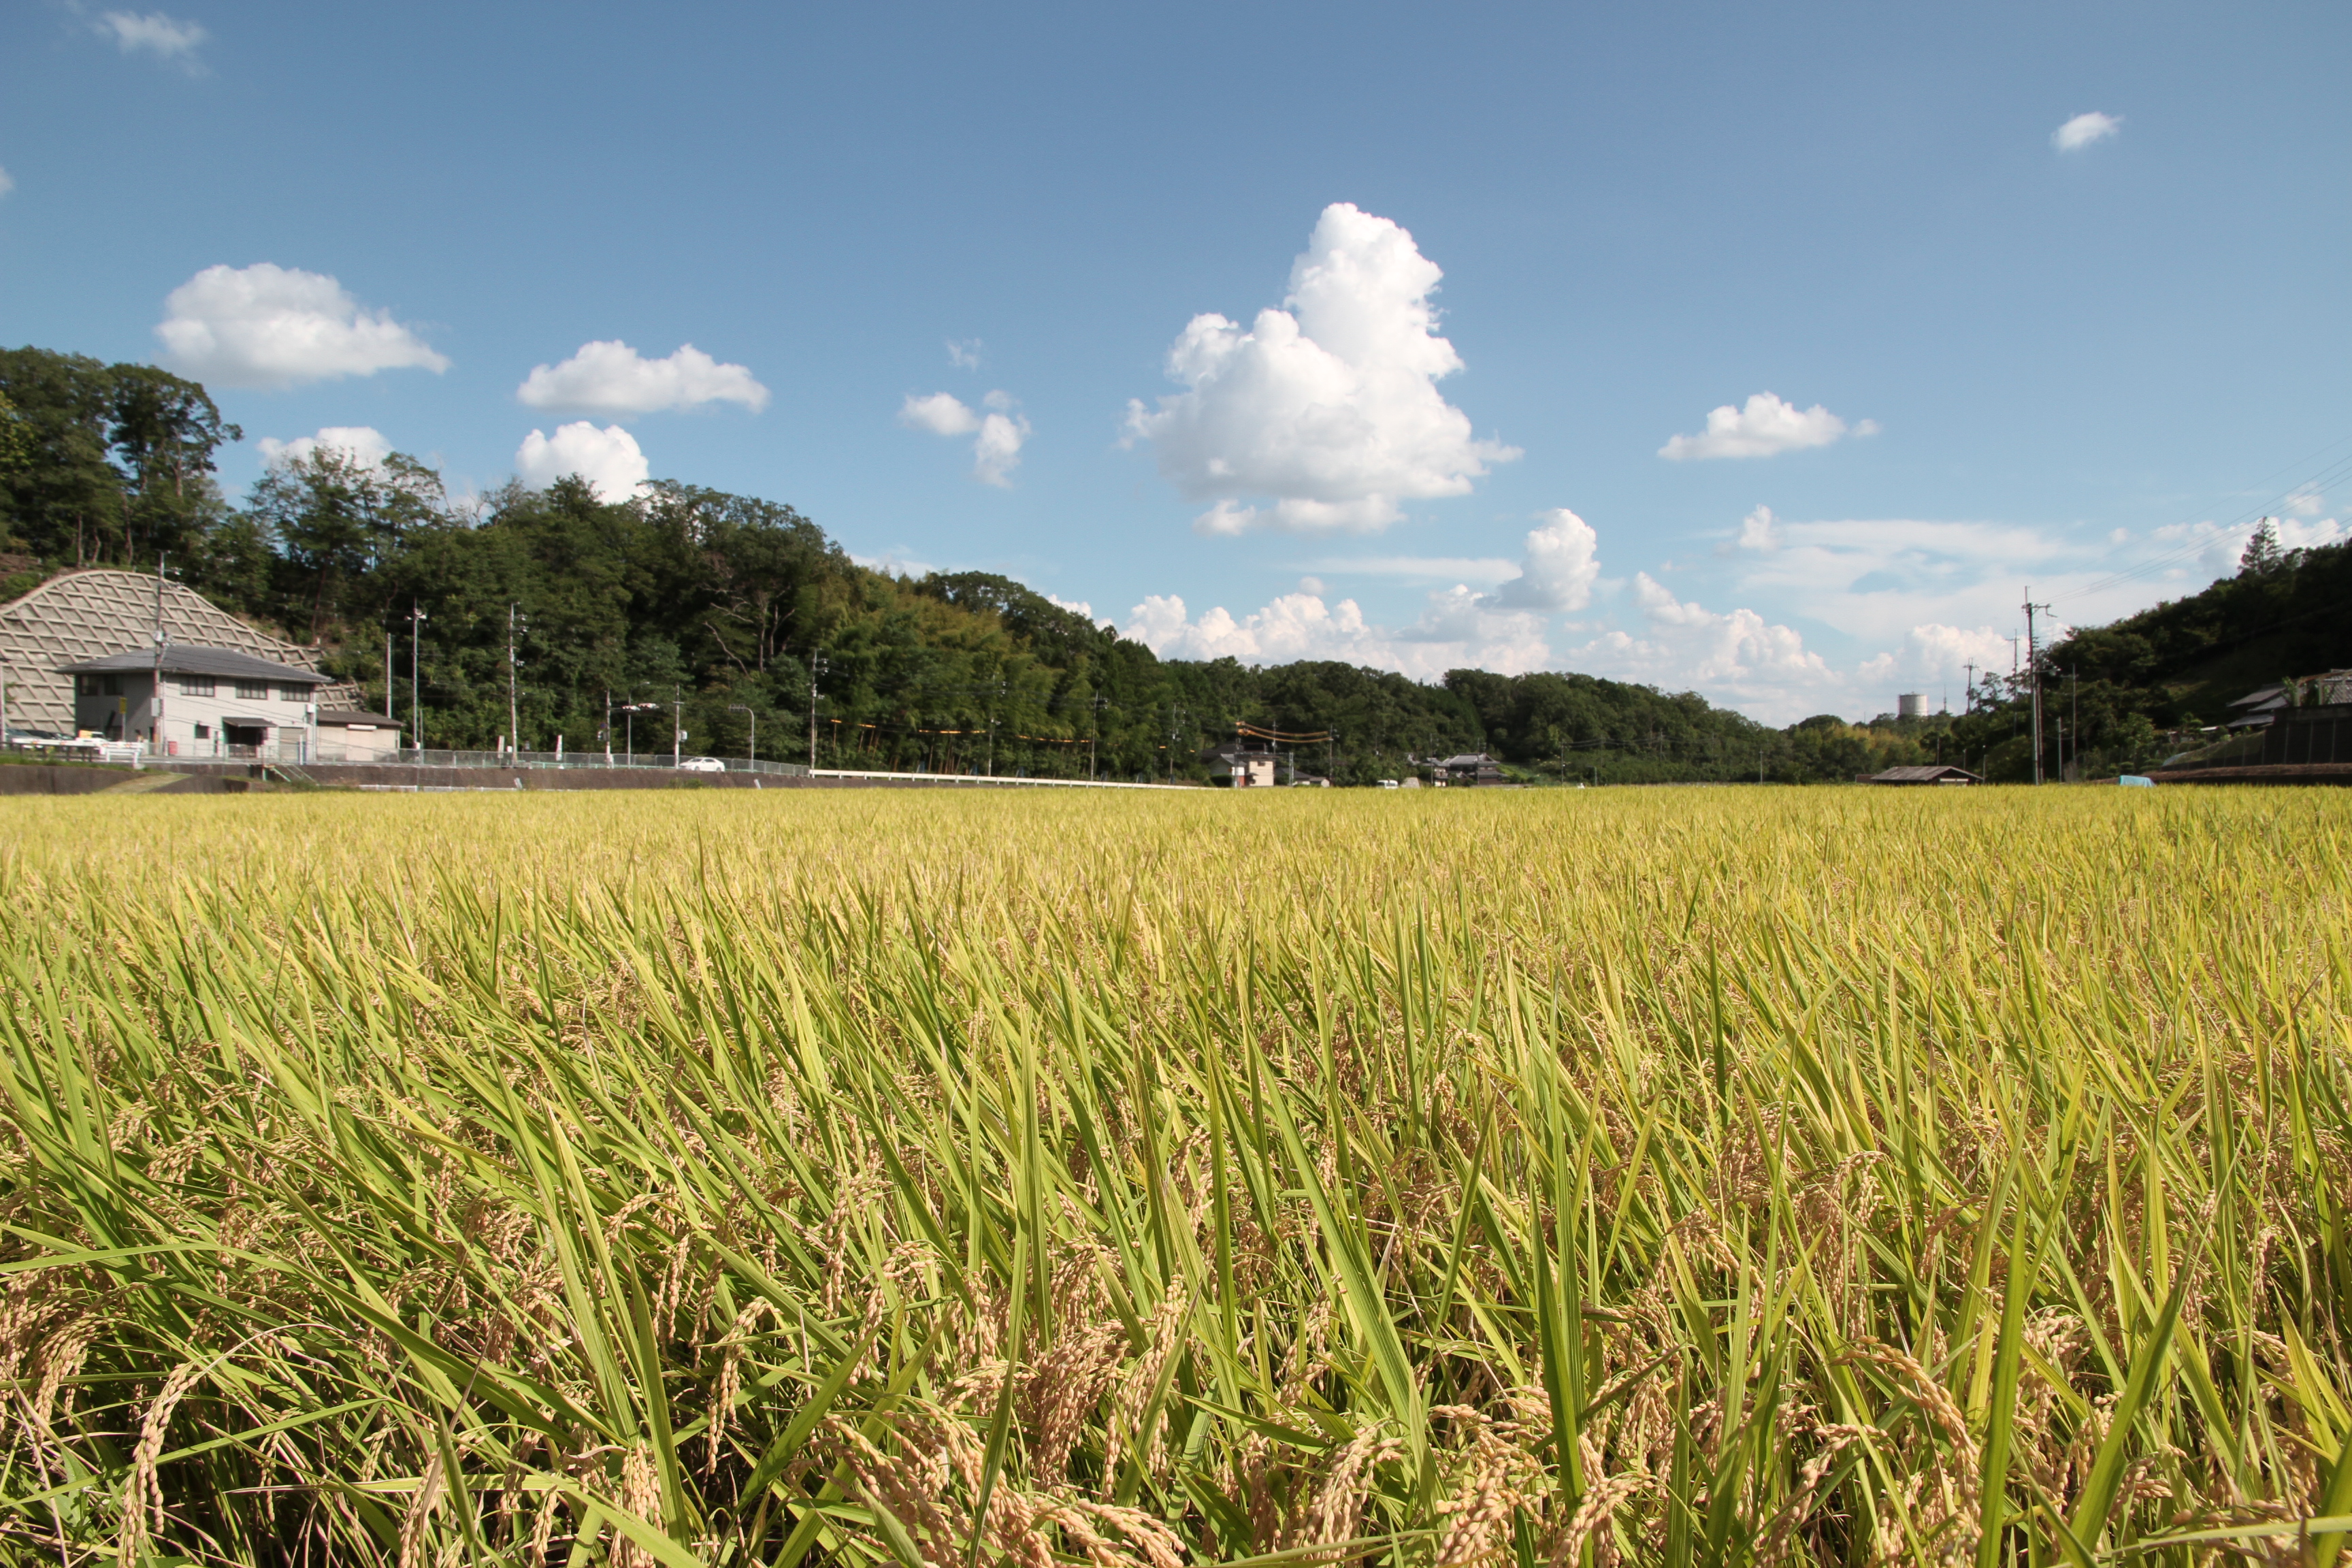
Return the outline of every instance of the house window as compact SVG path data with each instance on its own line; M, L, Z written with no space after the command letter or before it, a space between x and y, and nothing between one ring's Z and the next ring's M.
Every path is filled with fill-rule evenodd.
M265 681L238 679L236 683L236 697L241 700L266 700L270 693L268 684Z
M193 697L212 697L215 695L215 682L212 677L198 675L184 675L177 678L177 686L182 695Z
M204 723L196 723L194 727L194 738L197 740L207 740L212 738L210 725Z
M122 696L121 679L118 676L112 675L106 675L99 678L99 693L105 696Z
M280 700L291 702L307 700L308 689L302 686L290 684L281 684L278 689L278 694Z

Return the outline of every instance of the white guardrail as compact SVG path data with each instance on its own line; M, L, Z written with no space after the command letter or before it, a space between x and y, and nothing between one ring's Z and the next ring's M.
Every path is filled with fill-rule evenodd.
M886 772L817 768L804 770L812 778L834 778L963 785L1100 788L1132 790L1197 790L1199 786L1097 780L1075 780L1002 775Z

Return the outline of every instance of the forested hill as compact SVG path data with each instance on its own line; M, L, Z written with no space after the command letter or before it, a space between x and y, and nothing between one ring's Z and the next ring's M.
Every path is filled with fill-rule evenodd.
M595 747L608 706L638 710L614 721L645 750L666 748L675 700L692 750L744 753L755 721L763 755L807 756L813 700L817 760L851 765L970 767L1071 776L1208 776L1202 751L1233 738L1237 723L1336 736L1299 756L1299 767L1354 783L1402 774L1408 756L1490 749L1529 774L1621 780L1751 776L1761 748L1789 777L1815 776L1775 732L1695 697L1567 674L1505 678L1462 670L1433 685L1347 665L1169 661L1005 578L973 573L901 579L861 567L790 506L670 482L627 504L605 504L575 479L536 492L515 484L471 506L452 505L429 467L399 454L370 467L328 449L278 463L238 507L215 483L214 453L238 436L200 386L155 370L27 349L0 353L1 592L17 594L56 571L107 563L150 571L162 551L189 586L292 639L323 645L326 667L382 697L388 673L407 718L412 631L427 744L486 747L509 730L508 633L513 621L517 727L525 748Z
M2102 626L2080 630L2051 650L2052 669L2078 673L2084 690L2126 712L2143 713L2160 731L2226 720L2226 704L2251 689L2352 665L2352 543L2284 552L2266 523L2247 551L2237 575L2217 581L2200 592Z
M0 597L15 596L56 572L101 563L152 571L161 552L184 583L272 631L324 647L324 667L383 698L389 674L404 721L415 679L429 746L486 747L509 730L508 638L512 626L515 726L525 749L598 747L606 713L645 750L667 749L671 710L681 714L690 750L742 755L756 726L761 755L807 757L830 764L1019 771L1059 776L1210 776L1202 753L1245 725L1335 737L1302 752L1299 768L1358 783L1403 774L1407 758L1487 749L1522 777L1604 782L1842 780L1898 763L1961 759L2014 777L2030 753L2012 692L1982 691L1969 717L1851 725L1827 715L1777 731L1699 698L1579 675L1451 671L1437 684L1326 661L1268 667L1168 660L1006 578L978 573L898 578L860 566L790 506L668 481L627 504L604 503L575 479L453 505L430 468L398 453L370 466L329 449L278 462L237 507L215 482L214 453L239 436L200 386L157 370L29 349L0 352ZM2262 560L2206 593L2059 645L2048 667L2081 669L2084 735L2118 762L2140 763L2189 712L2210 721L2240 688L2347 662L2347 551Z

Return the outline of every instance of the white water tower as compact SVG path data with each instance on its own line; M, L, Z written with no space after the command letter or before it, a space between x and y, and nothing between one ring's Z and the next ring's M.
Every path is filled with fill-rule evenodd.
M1926 717L1925 694L1916 693L1902 693L1898 697L1898 709L1897 715L1899 719L1914 719Z

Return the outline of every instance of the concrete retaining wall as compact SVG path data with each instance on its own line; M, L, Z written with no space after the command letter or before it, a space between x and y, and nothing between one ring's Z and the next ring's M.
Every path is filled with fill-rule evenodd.
M138 776L128 767L14 763L0 765L0 795L84 795L97 793Z
M2224 784L2288 785L2329 785L2352 786L2352 763L2253 765L2150 771L2149 775L2158 785L2179 784Z

